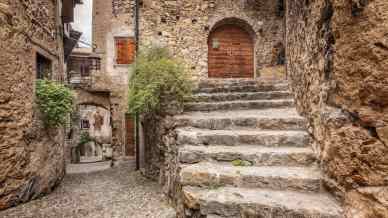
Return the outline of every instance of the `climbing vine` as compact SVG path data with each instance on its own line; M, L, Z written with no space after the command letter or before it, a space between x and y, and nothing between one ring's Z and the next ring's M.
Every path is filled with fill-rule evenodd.
M36 84L36 91L37 103L41 112L42 113L45 125L49 127L57 127L66 124L67 117L72 111L73 99L73 95L71 90L63 85L53 81L45 80L38 80Z
M191 85L189 77L186 73L182 63L171 56L166 48L158 47L145 48L138 57L136 62L136 66L134 71L134 75L131 79L129 84L129 113L148 113L160 110L161 101L165 96L170 102L174 102L182 105L186 96L190 95L191 91Z

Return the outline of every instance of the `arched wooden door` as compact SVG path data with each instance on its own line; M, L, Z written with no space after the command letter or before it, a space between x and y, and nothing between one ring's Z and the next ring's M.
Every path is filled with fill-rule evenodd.
M249 33L244 29L237 25L229 24L225 24L213 30L209 36L208 43L208 74L209 78L254 78L254 43Z

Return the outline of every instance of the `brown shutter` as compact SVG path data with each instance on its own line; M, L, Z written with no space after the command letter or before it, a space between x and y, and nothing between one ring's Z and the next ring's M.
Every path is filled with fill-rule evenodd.
M74 22L74 1L72 0L63 0L62 11L62 18L64 23L69 23Z
M134 61L134 53L135 49L134 42L131 38L116 38L116 63L119 64L132 64Z

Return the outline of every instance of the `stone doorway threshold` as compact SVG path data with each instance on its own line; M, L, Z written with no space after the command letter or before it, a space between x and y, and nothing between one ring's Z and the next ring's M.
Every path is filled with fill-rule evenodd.
M67 164L66 169L66 174L81 174L98 172L110 169L110 168L115 167L125 166L132 171L135 171L136 167L136 158L134 157L122 157L115 161L108 160L110 161L85 162L83 162L76 164Z
M98 162L89 163L71 164L67 164L66 169L66 174L79 174L92 173L107 170L111 168L112 166L112 161L102 161Z
M103 161L103 157L101 156L95 156L89 157L81 156L80 158L80 162L81 164L86 163L90 163L101 162Z

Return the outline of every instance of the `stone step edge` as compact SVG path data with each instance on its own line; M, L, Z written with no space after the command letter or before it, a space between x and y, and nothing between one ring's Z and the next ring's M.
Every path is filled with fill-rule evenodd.
M291 99L293 94L289 91L269 91L267 92L237 92L227 93L223 92L217 93L196 93L189 97L186 97L185 101L188 102L208 102L212 100L215 101L222 101L220 99L226 98L230 98L243 99L248 97L256 96L256 100L265 99L269 100L270 99L281 99L279 98ZM215 98L219 98L219 99L213 99ZM206 101L203 100L206 99Z
M299 115L279 116L280 117L272 116L267 116L258 114L255 116L251 114L243 116L244 111L240 110L234 114L228 113L226 110L221 117L221 113L212 115L206 115L202 116L197 113L199 112L188 112L182 115L174 116L173 118L178 127L191 127L203 129L218 130L229 130L239 128L257 128L263 130L305 130L307 127L307 120Z
M238 130L240 129L224 130L210 130L191 128L177 128L176 130L178 142L180 144L203 145L217 144L230 146L243 145L258 145L270 147L278 147L282 146L295 147L306 147L310 145L311 139L307 132L302 130L270 130L250 129Z
M258 136L285 136L283 135L292 136L298 135L303 136L309 136L309 133L305 130L265 130L254 128L236 128L224 130L219 130L205 129L192 127L188 126L190 127L180 127L175 129L175 130L179 135L179 133L186 134L190 134L196 133L195 137L196 136L205 136L216 135L221 134L227 136L239 136L243 135Z
M263 188L275 190L292 190L304 192L322 192L321 180L322 176L318 167L314 166L304 167L274 166L235 166L231 164L208 162L202 162L202 163L187 165L181 165L180 177L180 184L185 185L207 187L231 186L235 187L256 188Z
M198 96L202 97L215 96L220 96L237 95L246 95L263 94L270 94L268 95L275 94L292 94L292 92L287 90L276 90L272 91L255 91L237 92L229 92L211 93L200 93L202 92L196 93L189 97L194 97Z
M198 81L198 87L205 87L214 85L233 84L288 84L288 81L283 79L270 80L266 80L250 78L209 78L207 79L203 79Z
M248 90L251 92L257 92L278 91L288 91L289 89L289 85L287 84L251 84L247 85L235 85L227 86L229 85L224 85L217 87L200 88L196 89L193 90L193 93L234 93L245 92Z
M262 146L245 145L235 146L212 145L208 146L194 145L181 145L178 151L179 162L183 164L192 164L206 161L229 162L237 160L249 161L255 166L280 166L286 164L289 166L306 166L314 164L316 161L316 157L312 148L306 147L279 147L275 148Z
M244 212L251 212L243 215L249 215L253 217L272 217L280 213L286 217L316 217L339 218L344 218L343 214L343 210L338 202L325 193L314 194L306 193L302 193L291 191L278 191L263 189L252 189L225 187L217 189L211 189L188 186L184 186L182 189L184 203L187 208L196 210L200 210L202 214L206 215L211 214L216 214L229 217L240 217L244 211L240 211L244 208L249 210Z
M184 107L184 111L188 112L191 111L213 111L228 110L232 111L235 110L250 109L281 108L285 108L294 106L295 102L293 99L277 99L275 100L262 100L240 101L242 100L234 101L230 101L208 102L199 102L185 103Z
M294 107L287 107L289 108L273 109L275 110L267 109L251 109L231 110L233 111L227 110L220 111L200 112L196 111L192 112L185 112L182 114L176 115L172 118L179 119L197 119L195 120L204 119L209 119L207 118L216 119L226 119L224 118L233 119L295 119L306 120L305 118L297 113L290 113L286 115L274 116L271 114L261 114L261 112L266 112L275 111L276 113L283 112L284 114L284 110L289 109L290 112ZM256 114L251 114L247 115L243 114L248 112L256 112ZM233 113L233 116L230 116L230 113Z
M224 104L241 103L277 103L290 102L294 102L294 99L291 98L287 99L273 99L255 100L244 100L226 101L206 102L194 102L184 103L189 105L198 104L202 104L206 105L213 104L219 105Z

